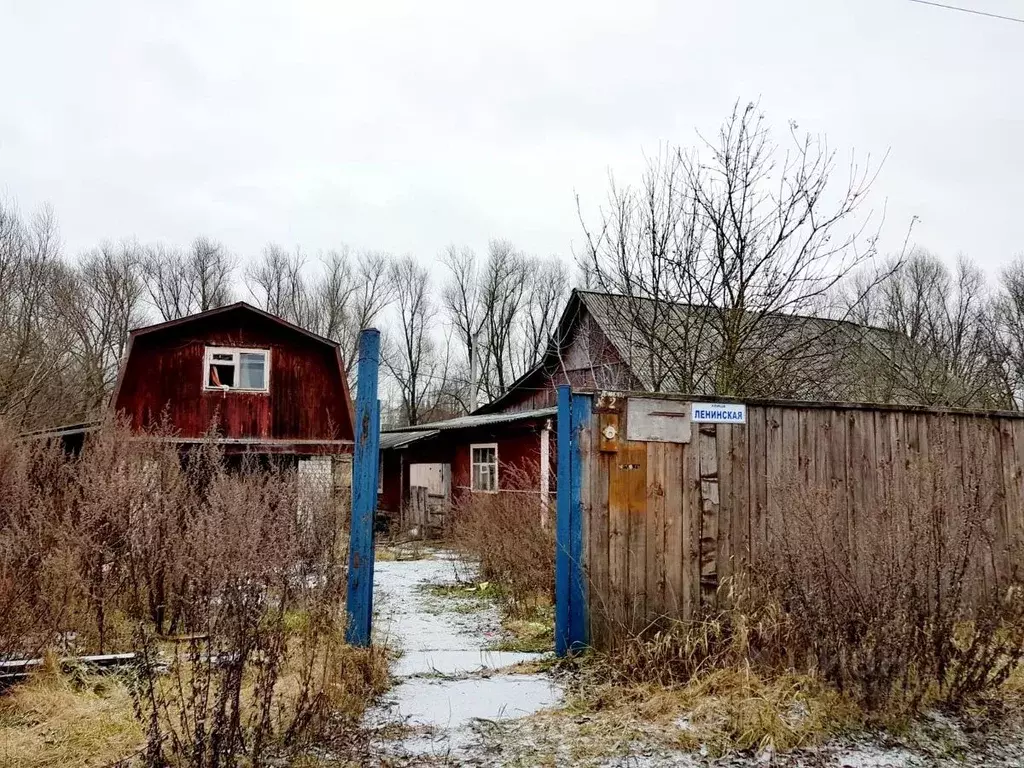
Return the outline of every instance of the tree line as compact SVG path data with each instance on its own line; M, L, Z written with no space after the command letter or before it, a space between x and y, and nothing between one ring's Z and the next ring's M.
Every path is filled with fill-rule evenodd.
M493 239L484 254L453 244L437 256L433 270L409 255L341 247L312 255L272 243L245 260L214 239L199 236L186 246L109 241L74 257L63 254L55 214L49 207L24 217L13 204L0 205L0 418L25 429L85 420L104 411L130 329L211 309L241 299L338 342L351 377L359 329L376 325L383 331L384 422L414 424L463 414L501 394L537 361L554 332L572 282L622 297L609 305L632 362L651 389L717 395L848 399L991 408L1024 408L1024 255L991 278L963 254L951 263L911 243L912 221L899 253L879 253L879 223L867 201L881 162L837 154L824 137L801 132L794 122L780 139L756 104L737 104L716 135L689 145L665 145L635 184L611 182L605 204L591 216L578 198L582 236L573 261L530 256L505 239Z
M343 246L312 256L271 243L257 256L245 261L216 240L199 236L186 246L140 243L134 240L104 243L73 258L63 253L55 214L49 207L24 217L12 203L0 205L0 418L22 430L74 423L101 415L113 388L130 329L153 323L172 320L242 300L339 343L347 373L354 377L356 338L361 328L376 326L382 330L385 421L406 425L463 414L501 392L533 363L562 309L570 282L568 266L558 259L530 257L506 240L494 239L482 255L467 247L450 246L440 257L441 269L430 271L413 257Z

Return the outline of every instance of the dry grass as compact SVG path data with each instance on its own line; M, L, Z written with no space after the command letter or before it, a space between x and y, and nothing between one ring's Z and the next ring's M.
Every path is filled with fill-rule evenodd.
M553 599L555 538L553 521L544 529L540 524L540 513L534 489L539 471L536 466L518 467L503 465L501 469L505 491L494 494L469 494L453 509L446 519L447 535L451 543L457 550L480 564L480 579L499 585L502 593L502 609L505 614L517 618L528 618L535 612L538 602L550 604Z
M600 684L576 690L566 714L586 712L626 723L638 721L654 726L652 733L660 733L663 745L679 749L695 749L703 745L714 755L735 751L781 751L818 744L835 735L862 726L860 708L812 676L791 674L765 678L748 667L714 670L696 677L683 686L669 687L647 683L628 685Z
M107 766L138 752L145 745L145 733L133 713L132 698L124 682L113 676L89 676L75 682L66 676L49 672L40 674L0 696L0 763L11 768L70 768L74 766Z
M129 692L146 744L141 763L201 768L244 760L251 765L302 754L327 740L359 740L358 719L366 705L388 685L387 658L379 651L354 651L343 644L345 578L344 515L330 495L298 485L295 469L285 461L226 458L211 439L184 457L164 442L131 440L123 425L111 424L89 438L80 456L67 457L55 446L22 443L0 432L0 657L30 658L50 648L67 655L133 650L142 662ZM125 708L86 690L62 689L68 718L76 708L99 711L91 728L102 735ZM62 746L73 764L89 759L93 747L74 738L54 737L48 724L43 743ZM32 719L8 720L7 742L33 738L38 729ZM9 703L41 689L36 683L11 691ZM169 636L187 638L171 644Z

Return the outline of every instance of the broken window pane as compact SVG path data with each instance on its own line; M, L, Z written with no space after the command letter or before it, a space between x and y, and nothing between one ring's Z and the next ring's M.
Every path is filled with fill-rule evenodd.
M209 383L210 386L219 387L224 386L231 387L235 386L235 366L231 363L225 364L214 364L210 366Z

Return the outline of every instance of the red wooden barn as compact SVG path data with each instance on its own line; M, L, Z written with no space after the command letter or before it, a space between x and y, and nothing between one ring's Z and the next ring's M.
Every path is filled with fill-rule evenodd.
M227 454L248 453L305 457L351 453L353 438L353 410L338 344L245 303L241 302L131 331L110 408L139 432L157 429L182 445L200 442L213 432ZM74 447L74 439L96 427L90 424L55 431Z
M171 429L180 441L200 440L214 428L226 450L303 455L347 452L353 439L353 413L339 345L241 301L228 306L132 331L112 402L115 411L128 417L132 426L140 430L161 426Z

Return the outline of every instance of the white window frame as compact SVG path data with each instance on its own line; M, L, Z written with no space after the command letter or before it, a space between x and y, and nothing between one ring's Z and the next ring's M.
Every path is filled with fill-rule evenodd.
M222 392L269 393L269 388L271 365L271 350L264 348L249 348L218 346L207 345L204 352L203 377L202 381L204 391ZM235 369L235 377L236 383L240 378L240 357L241 353L252 354L262 354L264 358L264 386L260 388L245 388L237 386L225 386L219 387L209 383L210 369L214 363L213 354L232 354L232 364Z
M498 493L500 486L499 479L500 463L497 443L470 444L470 488L472 493ZM475 485L475 477L474 468L478 465L484 466L481 462L476 462L474 456L474 452L479 449L493 449L494 453L494 488L489 490L485 489L478 489Z

